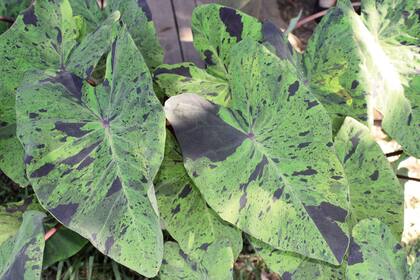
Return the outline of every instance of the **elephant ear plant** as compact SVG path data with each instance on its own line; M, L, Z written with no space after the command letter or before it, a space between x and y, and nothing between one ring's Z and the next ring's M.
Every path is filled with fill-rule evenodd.
M416 0L381 1L363 0L360 15L355 12L348 1L340 0L320 22L304 53L295 52L286 38L292 27L285 32L234 9L215 4L203 5L196 8L192 16L193 43L207 66L204 70L189 62L173 65L162 65L163 55L146 1L122 1L38 0L30 5L24 1L13 5L5 1L0 11L16 18L12 26L0 35L0 109L0 170L15 182L36 194L20 202L8 202L0 206L0 279L40 279L43 269L76 253L88 243L118 263L146 277L164 279L234 279L234 264L243 249L243 237L270 269L285 280L330 279L418 279L420 258L409 260L400 240L403 229L403 190L395 172L371 134L374 109L383 113L383 130L399 143L407 155L420 156L419 140L419 6ZM154 88L165 95L163 104L158 101Z

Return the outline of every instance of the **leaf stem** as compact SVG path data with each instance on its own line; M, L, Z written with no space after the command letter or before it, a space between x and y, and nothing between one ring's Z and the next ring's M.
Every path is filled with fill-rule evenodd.
M298 21L297 25L296 23L296 28L300 28L301 27L305 24L314 20L325 15L328 11L330 9L325 9L327 10L324 10L309 16L302 19ZM355 2L351 4L353 7L357 7L361 6L361 2Z
M418 182L420 182L420 178L409 177L407 176L397 174L397 176L396 174L397 178L401 179L410 180Z
M57 224L57 225L49 230L45 235L44 240L46 241L52 237L62 226L62 224Z
M6 22L10 24L13 24L15 20L13 17L5 16L0 16L0 21Z
M388 153L385 154L386 157L390 157L397 156L403 154L403 150L396 150L396 151Z

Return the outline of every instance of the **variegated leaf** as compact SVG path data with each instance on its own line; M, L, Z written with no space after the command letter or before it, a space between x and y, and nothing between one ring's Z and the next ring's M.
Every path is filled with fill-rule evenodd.
M174 130L182 148L186 169L207 202L223 219L235 225L244 231L278 249L295 252L305 256L336 264L341 263L348 246L348 231L345 221L348 213L347 184L341 164L336 156L332 141L330 120L325 110L311 94L288 60L281 60L262 46L250 40L245 40L237 45L232 51L231 63L229 68L232 99L230 108L221 107L193 94L184 94L172 97L165 104L166 115Z
M21 185L28 185L25 176L23 160L24 156L23 150L16 136L15 99L15 92L23 80L26 72L33 70L46 70L60 73L67 70L71 70L83 77L89 76L100 57L108 50L119 26L118 21L119 13L114 13L100 28L90 35L82 43L78 42L79 36L78 24L72 14L72 10L67 0L57 0L51 1L39 0L21 15L17 19L9 31L0 36L0 55L3 59L0 68L1 75L0 80L0 167L5 174Z
M14 280L18 279L27 280L35 280L41 278L42 265L44 246L44 236L43 221L45 214L41 212L33 211L28 211L23 216L23 221L16 235L0 245L0 279L5 280Z
M163 51L159 43L153 21L151 12L146 0L109 0L105 1L87 0L71 0L71 4L76 15L81 15L86 21L89 30L91 31L95 30L103 24L103 20L107 18L111 14L116 11L121 12L121 19L126 25L129 32L137 46L140 50L148 66L153 69L163 63ZM106 3L101 8L101 3Z
M182 279L187 280L210 280L214 279L221 280L231 280L233 275L232 250L229 249L229 243L221 242L217 242L209 245L208 249L200 263L192 259L189 255L182 251L178 244L174 242L166 242L164 249L164 257L159 275L162 280Z
M261 30L261 23L256 19L237 10L216 4L200 5L193 11L192 20L192 29L194 37L194 45L204 61L210 74L220 77L225 77L229 63L229 54L232 47L237 43L244 39L252 39L256 41L262 39Z
M200 95L209 100L221 106L227 106L230 100L229 87L227 82L225 79L209 74L206 70L198 68L191 63L180 63L182 64L170 65L162 65L154 72L154 76L159 87L164 91L167 96L173 96L184 93L192 93Z
M300 255L275 249L264 243L254 238L251 238L252 245L256 251L263 259L264 263L268 266L270 270L279 274L282 280L345 280L345 264L340 266L336 266L323 262L307 258Z
M403 190L390 164L379 146L371 135L369 129L354 119L347 117L335 138L335 144L339 158L343 165L349 183L350 195L350 213L354 224L366 218L376 218L388 226L396 238L400 240L403 229L403 213L404 209L403 202L404 199Z
M347 271L347 277L349 280L370 279L383 279L396 280L405 279L407 271L406 256L398 240L394 237L389 228L378 219L365 219L360 222L353 228L352 235L353 238L350 244Z
M229 262L222 267L218 268L217 272L220 273L224 266L226 275L232 274L231 268L235 259L239 254L242 249L242 241L241 232L219 218L213 210L209 208L194 184L188 176L184 167L181 151L175 139L169 131L167 134L165 157L160 170L155 180L158 204L165 228L178 243L183 252L206 269L208 274L211 279L219 279L212 268L204 266L203 261L209 253L209 246L218 243L224 243L226 247L218 255Z
M163 244L153 184L153 180L163 159L165 132L165 121L162 108L154 93L150 73L139 51L124 27L114 42L107 60L107 70L104 82L96 87L92 87L75 74L63 71L58 74L47 72L42 80L28 83L17 92L17 103L18 135L25 148L27 169L27 174L42 205L63 224L91 241L100 251L128 267L146 276L156 276L162 257Z
M30 6L31 0L2 0L0 3L0 16L9 17L12 19L16 17L24 10ZM0 34L7 30L10 27L12 23L3 21L0 21Z

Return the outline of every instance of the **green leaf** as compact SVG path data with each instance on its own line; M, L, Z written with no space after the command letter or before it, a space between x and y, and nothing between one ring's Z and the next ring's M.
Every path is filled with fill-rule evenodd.
M62 226L57 232L46 241L45 247L45 251L43 261L43 267L47 267L59 261L65 260L79 252L89 241L82 237L80 235L73 231Z
M122 264L148 277L156 275L162 258L163 244L155 195L152 181L156 174L163 158L165 133L165 120L163 110L154 93L150 73L139 51L124 27L112 45L112 49L107 59L107 70L104 82L96 87L91 86L73 73L63 72L57 74L45 73L43 80L21 87L17 94L17 104L18 134L28 156L27 173L33 187L42 205L63 224L87 239L102 252Z
M366 63L368 87L377 98L374 98L375 106L384 116L382 124L385 131L401 145L410 154L416 157L420 157L420 144L418 140L420 136L420 110L418 106L420 99L420 76L419 72L420 66L420 19L418 15L419 4L417 0L380 1L370 0L364 0L361 19L354 14L354 27L357 33L356 39L363 51L364 57L368 57Z
M208 251L208 247L212 244L226 240L231 244L226 247L229 256L237 257L242 249L242 241L241 232L220 219L214 211L209 208L194 184L188 176L184 167L181 151L175 139L170 132L167 132L167 138L165 152L165 157L160 170L155 180L158 204L165 228L179 244L183 251L189 255L195 260L202 260ZM208 274L212 274L211 269ZM234 259L229 262L233 263Z
M103 20L107 18L111 14L116 11L120 11L122 20L126 25L129 32L137 46L140 50L148 66L153 69L163 63L163 51L159 43L153 21L151 12L146 0L107 0L104 8L101 8L96 0L72 0L71 2L75 15L80 15L85 18L89 30L92 31L96 29L103 24Z
M15 235L22 223L22 217L25 211L34 210L38 211L42 211L42 207L31 197L29 197L22 201L18 202L8 203L4 206L0 206L0 246L4 242L11 237Z
M347 276L349 280L370 279L385 279L396 280L405 279L407 266L405 253L398 241L393 235L388 227L377 219L365 219L358 223L354 228L352 233L353 239L350 244L347 271Z
M232 252L228 247L230 245L223 242L218 242L214 243L208 247L207 252L201 262L197 262L191 259L190 256L182 251L177 243L173 242L165 242L164 257L159 275L162 280L182 279L189 280L199 280L216 279L225 280L232 279L233 275L233 264L232 259L234 259Z
M350 205L352 221L355 224L360 221L367 218L376 218L380 220L389 227L396 238L400 239L403 228L404 195L401 187L390 164L379 146L371 135L369 129L354 119L347 117L343 124L335 139L335 144L339 158L343 165L350 187Z
M221 106L227 106L230 100L229 89L228 84L226 80L212 75L205 70L199 68L190 63L180 63L182 64L170 65L162 65L154 72L154 76L159 87L164 91L167 96L173 96L184 93L192 93L197 94Z
M119 26L118 22L119 14L115 13L94 33L88 36L86 40L79 45L78 40L78 26L76 21L73 17L71 8L67 0L57 0L53 1L39 0L15 20L15 24L5 33L1 36L0 45L0 55L3 59L0 68L1 74L0 79L0 102L1 106L0 115L0 169L13 180L21 185L27 185L28 181L25 176L23 159L24 155L23 150L15 135L16 126L15 107L15 92L23 80L26 72L35 70L64 71L64 69L75 71L83 77L89 76L100 57L108 50Z
M19 14L21 12L30 6L31 0L23 0L19 1L13 0L2 0L0 3L0 16L5 16L13 18L17 17ZM6 31L11 25L11 23L4 22L0 22L0 34Z
M221 107L193 94L184 94L172 97L165 104L166 116L173 127L181 147L187 171L209 205L225 220L235 225L244 231L278 249L294 252L313 258L336 264L341 263L349 242L346 220L348 207L346 182L343 169L335 153L332 140L330 119L324 109L311 94L303 82L298 79L296 71L288 60L281 60L259 44L246 39L232 50L232 62L229 67L232 100L230 108Z
M382 125L385 131L400 144L410 154L416 157L420 157L419 131L420 119L419 97L420 83L419 71L420 65L420 25L417 0L378 1L372 0L364 0L362 7L362 16L357 15L349 5L348 1L342 1L325 16L316 30L308 45L305 55L304 63L311 86L318 98L328 110L335 120L335 129L346 116L350 116L360 121L373 123L373 108L378 110L384 115Z
M21 226L15 237L10 238L0 246L0 279L10 280L14 279L33 280L40 279L41 275L44 246L44 238L43 219L46 215L44 213L35 211L28 211L23 216L23 221Z
M300 255L275 249L268 245L253 238L252 237L251 241L254 248L259 255L263 258L264 262L269 268L270 270L279 274L283 280L309 280L307 279L316 280L341 280L345 279L345 265L338 266L334 266L327 263L318 261L304 257Z
M317 27L309 42L304 54L303 66L312 91L328 111L333 121L333 125L334 131L337 131L346 116L350 116L365 123L373 113L371 104L368 105L368 96L365 84L365 76L360 69L363 59L360 55L358 44L354 39L355 33L353 26L353 18L351 8L341 2L336 7L330 10Z
M415 260L411 267L410 268L409 272L406 279L409 280L420 280L420 251L417 251L416 253Z
M248 38L256 41L261 39L261 23L256 19L237 10L219 5L215 4L201 5L194 9L192 17L192 29L194 37L194 45L197 50L206 64L209 73L219 77L225 77L229 63L229 54L232 47L241 40Z

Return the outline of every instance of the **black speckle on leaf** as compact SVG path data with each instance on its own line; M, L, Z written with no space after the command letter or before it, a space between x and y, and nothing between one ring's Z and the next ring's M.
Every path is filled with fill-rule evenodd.
M215 62L214 64L212 57L213 59L213 53L209 50L205 50L204 52L205 60L204 58L206 65L211 66L211 65L215 65Z
M171 210L171 212L173 215L177 214L180 210L180 204L178 204L175 208Z
M273 199L274 201L278 200L278 198L279 200L283 192L283 188L279 188L274 192Z
M310 167L309 167L305 170L301 171L297 171L293 172L292 176L311 176L317 174L318 172L314 169Z
M358 137L360 133L359 133L351 138L351 142L352 146L348 153L345 155L344 159L344 163L354 154L360 141L359 137Z
M379 174L378 170L376 170L369 176L371 180L376 181L378 178Z
M241 41L242 39L243 24L241 15L237 13L238 12L234 9L229 8L225 7L221 7L220 10L220 18L225 25L226 26L226 30L229 34L230 36L235 37L237 38L237 42Z
M299 88L299 81L295 81L294 83L289 86L288 90L289 94L288 95L288 99L287 99L288 101L290 97L295 95Z
M245 191L241 197L240 196L239 205L239 211L243 209L246 205L247 201L247 194Z
M185 185L185 186L179 195L180 198L184 198L190 194L192 190L192 187L189 184Z
M351 85L351 89L353 90L356 89L359 84L359 81L355 80L354 80Z

